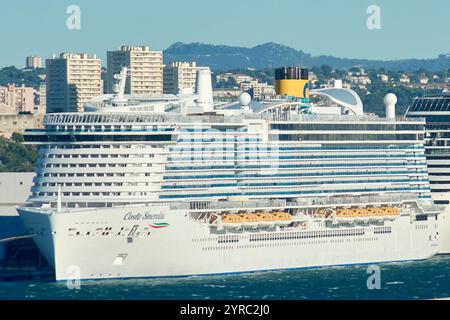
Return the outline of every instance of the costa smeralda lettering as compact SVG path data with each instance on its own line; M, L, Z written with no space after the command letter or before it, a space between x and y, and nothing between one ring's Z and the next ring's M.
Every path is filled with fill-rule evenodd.
M165 219L165 215L164 213L160 213L140 212L133 212L129 211L131 212L126 213L123 219L124 220L158 220Z

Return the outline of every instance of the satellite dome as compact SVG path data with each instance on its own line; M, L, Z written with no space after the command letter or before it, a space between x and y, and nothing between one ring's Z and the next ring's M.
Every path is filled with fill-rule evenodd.
M387 105L395 105L397 102L397 97L396 95L392 93L388 93L384 98L384 103Z
M396 115L396 113L395 106L397 102L397 98L395 94L391 93L389 93L384 97L384 101L386 109L386 117L389 119L395 119Z
M251 102L251 98L250 94L246 92L242 92L239 96L239 102L241 106L249 106L250 102Z

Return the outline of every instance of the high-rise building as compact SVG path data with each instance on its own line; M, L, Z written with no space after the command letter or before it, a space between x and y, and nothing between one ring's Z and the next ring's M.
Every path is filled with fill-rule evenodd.
M162 51L151 51L148 46L122 46L119 51L107 51L107 89L108 93L112 93L112 88L115 82L114 75L120 73L121 68L126 66L129 70L129 75L126 81L125 94L161 95L163 92L163 56Z
M38 56L30 56L26 57L26 68L29 69L41 68L42 66L42 58Z
M90 56L86 54L61 53L59 57L53 56L53 58L46 60L47 75L46 80L46 91L47 113L62 112L80 112L84 110L84 103L88 102L91 98L103 94L101 75L101 60L94 55Z
M17 86L13 84L10 84L6 87L0 86L0 105L3 105L2 112L10 114L17 114L25 112L28 113L33 113L35 108L34 98L35 96L35 92L34 88L30 87L25 87L25 85Z
M196 62L173 62L169 65L164 67L163 78L163 83L164 93L171 94L177 94L186 90L190 91L191 93L195 91L196 75Z
M103 90L103 94L107 94L108 93L107 88L108 76L107 69L103 67L101 69L101 77Z

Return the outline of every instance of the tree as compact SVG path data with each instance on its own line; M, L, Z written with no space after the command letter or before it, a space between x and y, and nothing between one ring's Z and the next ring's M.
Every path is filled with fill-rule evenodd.
M30 172L34 171L37 157L37 151L34 147L23 144L21 141L23 141L23 136L18 133L14 133L11 139L0 136L0 172Z
M12 140L15 142L20 143L24 142L24 140L23 135L17 132L14 132L11 137L11 141Z
M322 65L321 68L321 73L326 77L330 77L332 74L333 70L330 66L326 65Z
M27 70L26 71L18 69L14 66L6 67L0 69L0 86L6 86L9 84L14 84L18 86L23 84L28 87L33 87L37 90L42 81L41 77L39 76L45 74L45 69L41 68L37 69Z

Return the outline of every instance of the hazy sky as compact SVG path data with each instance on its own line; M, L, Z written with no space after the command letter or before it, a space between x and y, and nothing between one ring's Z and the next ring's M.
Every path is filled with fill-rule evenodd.
M104 60L106 50L112 50L123 44L144 44L161 51L174 42L198 42L244 46L249 47L266 42L275 42L287 45L314 55L327 54L342 57L380 59L432 58L441 53L450 52L450 0L239 0L40 0L15 0L2 3L0 22L2 37L0 52L0 66L15 65L23 68L25 56L35 54L45 57L64 51L95 53ZM65 26L68 15L65 11L69 5L78 5L81 9L81 30L70 30ZM373 4L381 7L381 30L369 30L366 25L368 15L366 11L368 6Z

